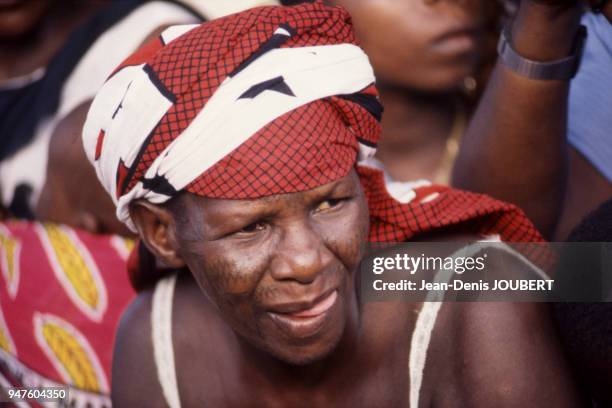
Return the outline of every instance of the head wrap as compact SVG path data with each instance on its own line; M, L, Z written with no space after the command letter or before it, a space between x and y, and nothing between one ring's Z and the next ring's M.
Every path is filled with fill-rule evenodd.
M366 55L356 44L349 16L343 9L328 7L318 3L296 7L270 7L258 8L200 25L171 27L124 62L107 81L93 101L84 129L85 150L105 188L114 199L119 219L134 228L129 218L128 204L133 200L143 198L154 203L163 203L181 190L212 198L241 199L308 190L343 177L353 167L361 141L363 155L371 154L380 132L379 120L382 111L374 86L374 75Z
M326 6L319 2L290 7L265 7L253 9L200 25L169 27L159 38L144 46L120 66L102 88L92 104L83 132L85 149L102 183L116 203L118 217L133 228L127 207L132 200L143 198L154 203L163 203L181 189L206 197L233 199L253 198L308 190L341 178L355 165L368 202L371 242L399 242L441 231L495 236L508 241L538 242L543 239L517 207L482 195L460 191L422 181L407 183L393 182L372 157L380 134L381 106L377 97L372 69L365 54L357 45L349 16L342 8ZM134 251L131 264L132 283L139 289L157 276L153 262L145 267Z

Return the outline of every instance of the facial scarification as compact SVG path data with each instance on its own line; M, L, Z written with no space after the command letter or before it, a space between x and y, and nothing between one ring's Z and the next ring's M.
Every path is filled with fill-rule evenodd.
M192 196L183 196L181 204L172 203L169 207L184 213L175 217L178 244L189 268L207 297L230 327L252 346L266 351L279 359L299 364L322 358L332 352L342 336L347 320L357 318L351 315L356 297L354 281L357 267L362 257L368 231L368 214L358 177L353 172L340 180L310 191L252 200L235 208L236 202L213 201ZM333 293L335 304L326 312L322 322L312 330L298 329L282 320L298 312L292 309L307 309ZM217 233L217 228L230 220L235 209L247 220L242 223L261 223L261 228L244 228L239 222L228 231ZM292 306L286 305L304 300L311 303ZM266 209L265 217L258 217L262 207ZM309 319L292 317L302 323ZM196 219L201 222L182 222Z

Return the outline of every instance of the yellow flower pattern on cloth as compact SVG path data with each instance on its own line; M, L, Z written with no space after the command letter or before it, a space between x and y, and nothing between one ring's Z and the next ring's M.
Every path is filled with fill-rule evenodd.
M8 328L1 309L0 310L0 349L1 349L16 356L17 353L14 343L12 339Z
M40 237L50 262L58 279L71 299L80 310L94 321L100 321L106 308L106 289L91 255L87 249L81 242L72 229L54 224L46 223L39 229Z
M15 297L18 289L19 277L19 260L21 245L18 239L12 236L8 229L3 226L0 226L0 266L2 270L2 274L6 282L8 291L11 298Z
M83 335L75 328L58 317L47 314L37 313L34 317L35 332L38 343L57 370L61 374L65 381L81 389L94 392L107 392L108 388L99 361L93 350Z

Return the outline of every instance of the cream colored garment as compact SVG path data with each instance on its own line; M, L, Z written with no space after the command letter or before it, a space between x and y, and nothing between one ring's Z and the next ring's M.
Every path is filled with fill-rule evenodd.
M157 369L158 379L167 403L170 408L181 408L178 389L172 337L172 304L176 281L176 274L158 281L153 295L151 320L152 326L152 338L155 362ZM419 313L412 338L409 361L410 391L410 408L418 407L419 396L428 347L430 342L431 336L441 304L441 302L426 302Z

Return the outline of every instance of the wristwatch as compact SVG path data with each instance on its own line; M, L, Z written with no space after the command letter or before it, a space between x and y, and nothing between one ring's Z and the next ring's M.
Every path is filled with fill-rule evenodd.
M501 34L497 49L501 61L505 67L520 75L531 79L542 80L557 80L566 81L572 79L578 71L584 47L587 31L584 25L580 26L575 38L572 53L570 56L560 59L546 62L542 62L531 60L522 56L513 49L511 43L511 25L507 25Z

